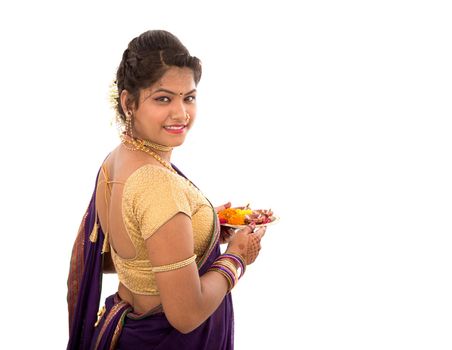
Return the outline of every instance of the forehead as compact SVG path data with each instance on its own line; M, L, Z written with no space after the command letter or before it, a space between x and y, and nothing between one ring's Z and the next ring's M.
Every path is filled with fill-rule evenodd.
M181 89L186 90L186 89L190 90L196 87L195 86L193 71L189 68L185 67L170 67L165 73L156 83L151 86L151 88L166 88L170 89L173 88L181 90Z

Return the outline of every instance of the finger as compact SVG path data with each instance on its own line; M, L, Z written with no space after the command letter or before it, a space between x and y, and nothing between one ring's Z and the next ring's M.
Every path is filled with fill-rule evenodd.
M223 210L231 207L231 202L228 202L220 206L216 207L215 206L215 210L217 213Z
M248 225L247 225L241 228L236 231L237 233L246 234L246 235L250 234L254 231L255 227L255 224L253 223Z
M254 232L256 225L255 223L252 223L248 225L244 228L242 229L244 230L248 230L247 233L250 234Z
M266 226L264 226L260 228L256 231L254 233L259 239L263 239L261 238L265 235L266 231Z

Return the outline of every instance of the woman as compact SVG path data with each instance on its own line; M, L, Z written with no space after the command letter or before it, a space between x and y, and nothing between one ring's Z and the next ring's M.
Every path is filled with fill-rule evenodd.
M171 162L172 148L182 145L196 118L196 88L201 76L201 66L176 37L165 31L147 31L131 41L124 53L116 75L117 93L115 97L117 113L124 126L120 143L106 158L99 171L92 200L83 219L74 245L68 282L68 296L70 335L67 349L233 349L233 312L230 291L244 272L247 265L255 261L260 249L260 241L265 232L265 227L255 231L252 225L231 235L221 229L215 212L230 205L214 208L202 194ZM119 282L118 293L107 298L105 305L96 315L100 297L102 271L117 271ZM225 254L220 253L219 242L229 242Z

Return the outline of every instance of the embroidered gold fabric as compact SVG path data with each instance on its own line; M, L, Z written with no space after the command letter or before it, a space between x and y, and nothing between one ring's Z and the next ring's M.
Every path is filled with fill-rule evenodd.
M130 290L135 293L145 295L159 295L155 281L155 277L146 251L145 240L150 237L165 223L175 215L180 212L184 213L190 217L192 221L194 240L194 252L198 257L202 257L209 244L213 227L214 214L211 205L201 192L192 185L184 178L160 166L148 164L141 167L129 176L124 185L122 201L122 211L124 223L130 238L136 250L136 256L131 259L124 259L117 255L115 251L111 249L112 258L120 281Z

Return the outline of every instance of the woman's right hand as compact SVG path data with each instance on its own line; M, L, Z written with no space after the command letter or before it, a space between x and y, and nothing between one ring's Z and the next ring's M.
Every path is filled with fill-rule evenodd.
M245 260L246 264L249 265L253 263L257 257L261 248L261 240L264 235L266 231L265 225L254 232L255 225L251 224L246 227L239 230L234 234L230 240L226 253L233 253L241 255Z

